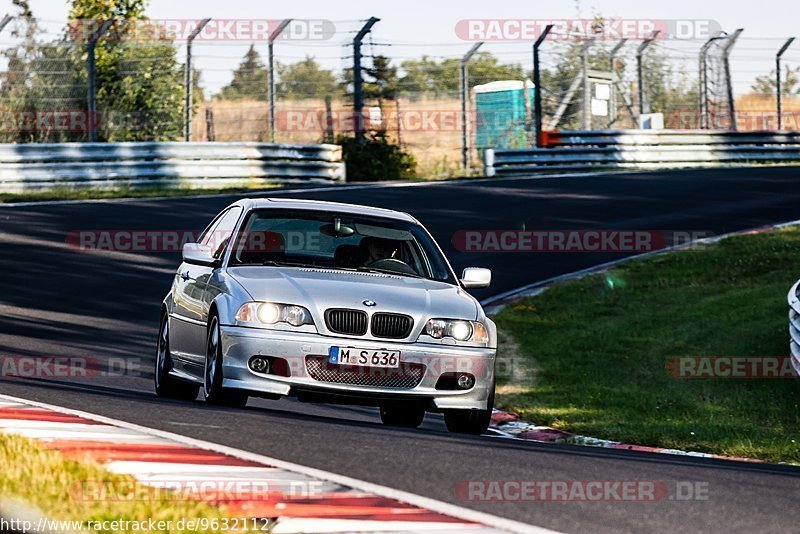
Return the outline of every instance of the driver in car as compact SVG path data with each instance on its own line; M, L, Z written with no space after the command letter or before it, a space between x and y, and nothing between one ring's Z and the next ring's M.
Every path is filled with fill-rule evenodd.
M359 245L365 258L364 266L368 266L380 260L393 258L398 259L399 252L397 243L392 240L368 236L362 239Z

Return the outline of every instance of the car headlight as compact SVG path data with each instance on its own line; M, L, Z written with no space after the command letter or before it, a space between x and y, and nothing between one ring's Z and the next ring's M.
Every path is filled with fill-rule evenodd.
M479 343L484 343L488 342L488 331L483 323L476 321L457 320L447 319L430 319L426 325L425 332L428 335L436 339L441 339L445 337L450 337L458 341L469 341Z
M313 325L314 323L310 313L307 309L302 306L264 302L251 302L243 305L236 314L236 321L244 323L272 325L278 323L285 323L297 327L308 324Z

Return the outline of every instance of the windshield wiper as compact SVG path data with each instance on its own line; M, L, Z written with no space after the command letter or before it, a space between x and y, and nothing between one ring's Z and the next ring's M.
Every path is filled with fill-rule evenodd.
M266 266L291 267L314 267L307 264L296 262L279 261L271 260L266 260L260 264Z
M383 269L371 267L362 266L357 268L357 271L362 272L371 272L375 273L388 274L400 276L405 276L415 278L426 278L420 275L387 269Z
M324 265L319 265L307 263L297 262L267 260L260 264L266 266L291 267L295 267L313 269L340 269L337 267L330 266Z

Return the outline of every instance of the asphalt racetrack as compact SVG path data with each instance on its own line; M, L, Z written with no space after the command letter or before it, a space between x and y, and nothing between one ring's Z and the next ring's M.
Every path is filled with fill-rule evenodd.
M428 415L419 431L382 427L375 409L304 404L291 400L252 400L245 410L228 410L195 403L157 400L151 384L160 301L169 288L180 258L178 252L83 252L67 243L75 232L98 230L198 231L235 197L211 197L72 203L0 207L0 356L78 356L96 362L97 372L82 380L0 377L0 393L61 405L210 441L341 474L564 532L640 532L644 531L795 532L800 521L800 468L507 440L491 436L465 437L446 433L441 416ZM493 268L493 286L474 295L483 299L530 283L622 257L623 252L558 252L460 251L453 246L452 237L466 230L631 230L659 232L669 245L669 236L717 234L800 218L800 167L634 173L573 178L503 179L392 186L345 186L269 192L269 196L287 196L357 203L408 211L424 223L441 244L457 272L468 265ZM673 495L658 502L485 502L462 500L455 490L459 483L471 480L637 480L702 483L708 490L707 500L682 500ZM786 272L787 290L800 273Z

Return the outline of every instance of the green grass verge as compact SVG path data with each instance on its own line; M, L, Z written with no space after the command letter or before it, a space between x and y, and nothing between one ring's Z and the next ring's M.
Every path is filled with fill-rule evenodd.
M131 198L178 197L184 196L205 195L249 193L256 193L260 190L277 188L283 185L282 184L261 184L254 188L246 187L237 187L202 189L194 188L162 188L158 187L138 188L124 188L93 190L89 189L55 188L45 191L34 191L22 193L0 193L0 203L32 202L41 201L76 200Z
M800 229L792 228L759 234L730 238L713 245L633 261L608 272L556 285L539 295L514 304L495 317L499 330L514 339L529 371L524 379L505 379L498 391L498 407L520 414L524 420L586 435L636 444L800 463L800 379L678 378L665 369L670 358L686 356L788 356L788 309L785 297L792 283L800 276Z
M0 433L0 496L19 499L41 511L50 520L94 521L113 520L143 521L151 518L157 521L172 521L174 526L182 519L218 519L226 517L224 511L205 503L171 497L165 492L153 489L151 493L137 486L132 477L114 474L91 462L81 462L65 459L59 452L42 447L34 441L17 436ZM101 499L93 497L100 494L98 488L108 488L115 498ZM216 530L178 530L174 528L162 532L219 532ZM108 530L107 532L127 532L127 530Z

